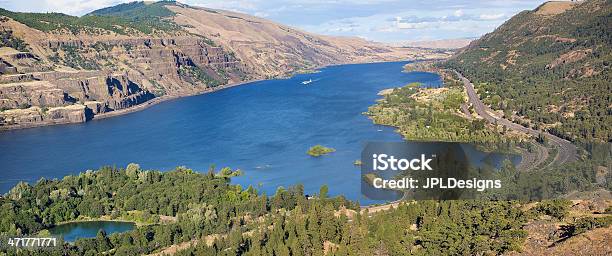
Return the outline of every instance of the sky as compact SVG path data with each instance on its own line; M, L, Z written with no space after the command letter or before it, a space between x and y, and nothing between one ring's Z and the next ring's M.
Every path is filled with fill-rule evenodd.
M328 35L357 36L369 40L388 43L463 38L475 38L492 31L515 14L523 10L533 9L545 1L541 0L183 0L182 2L190 5L229 10L258 16L310 32ZM31 12L60 12L73 15L82 15L94 10L124 2L131 2L124 0L0 0L0 7L14 11Z

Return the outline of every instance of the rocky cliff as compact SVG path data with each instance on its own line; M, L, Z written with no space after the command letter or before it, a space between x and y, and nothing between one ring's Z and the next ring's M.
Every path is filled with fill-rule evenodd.
M169 98L212 91L230 84L251 80L278 77L330 64L440 57L428 51L388 47L359 39L330 37L314 35L258 18L231 12L193 7L174 2L143 3L133 2L99 10L82 17L57 14L18 13L0 9L0 129L57 123L84 122L100 114L127 109L155 98Z

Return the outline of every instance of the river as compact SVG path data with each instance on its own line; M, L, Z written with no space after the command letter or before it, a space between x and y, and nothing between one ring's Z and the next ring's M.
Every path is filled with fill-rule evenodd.
M340 195L367 203L360 194L360 169L352 163L358 159L364 144L369 141L402 141L393 128L375 125L362 113L379 98L377 94L380 90L416 82L435 87L441 85L441 79L435 74L418 72L408 73L401 72L404 62L364 64L333 66L321 69L319 73L297 75L291 78L256 82L203 95L177 99L153 106L145 110L116 117L79 124L62 125L0 132L0 192L6 192L19 181L35 182L42 177L57 178L106 165L124 167L131 162L138 163L145 169L169 170L181 165L204 172L214 163L218 168L226 166L243 170L244 176L233 178L233 182L245 186L252 185L270 195L280 186L288 186L300 183L304 184L306 193L318 192L320 185L327 184L331 195ZM309 157L305 152L316 143L337 149L334 153L318 158ZM310 79L314 81L306 86L301 82Z

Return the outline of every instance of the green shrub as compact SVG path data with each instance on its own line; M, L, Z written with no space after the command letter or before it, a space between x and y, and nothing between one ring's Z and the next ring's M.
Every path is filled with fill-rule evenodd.
M326 147L321 145L314 145L316 146L312 146L307 152L307 154L314 157L318 157L324 155L334 152L335 152L335 149Z

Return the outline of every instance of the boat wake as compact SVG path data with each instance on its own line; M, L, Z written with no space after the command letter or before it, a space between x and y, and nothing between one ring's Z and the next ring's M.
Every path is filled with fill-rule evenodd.
M308 79L310 80L306 80L301 82L303 85L307 85L320 80L321 79L315 79L317 80Z

